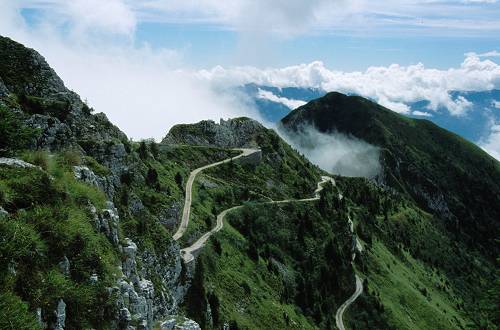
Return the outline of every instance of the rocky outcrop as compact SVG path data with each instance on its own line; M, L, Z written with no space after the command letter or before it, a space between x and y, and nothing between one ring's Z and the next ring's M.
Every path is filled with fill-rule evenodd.
M265 129L260 123L248 118L234 118L236 119L220 120L219 124L209 120L200 122L196 124L186 125L177 125L172 128L162 142L168 144L180 144L201 145L223 147L243 147L248 148L257 147L256 136Z
M36 147L53 150L57 150L70 147L76 149L83 149L82 145L90 141L127 141L127 137L118 128L111 124L104 114L93 115L91 110L80 98L77 94L66 88L63 82L40 54L8 38L0 37L0 98L5 97L10 92L16 94L19 102L19 106L27 116L27 125L36 128L40 131L40 135L36 142Z
M118 296L118 306L119 314L116 322L117 326L131 329L138 326L150 329L153 319L159 319L169 315L176 314L179 305L183 300L187 287L187 283L181 284L182 267L180 257L180 250L178 244L174 242L160 255L148 250L139 252L137 246L132 240L127 238L120 242L118 227L120 220L118 212L113 203L108 201L105 208L99 212L93 205L89 205L89 211L93 215L96 229L105 234L112 244L122 251L123 257L121 267L123 275L113 290ZM75 166L73 170L75 177L79 180L104 190L109 189L112 179L99 177L86 166ZM107 151L111 151L107 159L111 172L110 177L114 177L113 172L119 173L128 169L125 158L126 154L122 144L117 147L112 147ZM129 197L129 210L132 214L140 212L144 207L139 197L132 193ZM154 277L159 280L159 285L156 289L148 279ZM139 269L136 260L140 260L141 267ZM122 183L116 181L117 187Z
M9 92L7 88L3 82L3 81L0 77L0 97L8 96Z
M0 75L6 87L12 92L19 94L25 94L39 96L41 97L68 92L63 82L40 54L34 50L27 48L20 44L8 38L0 37Z
M201 329L198 323L192 320L182 317L172 317L160 323L160 329L163 330L199 330Z
M151 281L139 278L136 267L135 258L135 251L131 254L130 244L128 248L125 261L123 262L124 276L118 280L117 285L113 289L117 294L117 309L119 313L116 327L122 329L151 329L153 325L153 313L154 287ZM126 272L130 275L128 276L124 273ZM132 245L136 248L135 244Z
M14 167L23 168L39 168L39 167L21 160L13 158L0 158L0 165L10 166Z
M143 248L130 239L123 238L120 233L120 214L133 218L147 216L154 220L174 223L180 208L177 204L163 211L149 210L142 201L139 193L130 188L131 183L145 183L143 173L147 172L147 166L131 149L131 144L125 134L112 124L104 114L95 114L76 93L69 90L40 54L7 38L0 37L0 104L21 114L27 126L35 128L40 133L30 147L50 151L73 150L80 154L84 165L75 166L72 171L76 179L98 188L106 194L108 202L102 210L89 202L87 211L92 215L95 231L103 234L112 243L116 254L121 256L116 283L108 289L110 296L116 303L116 315L109 321L114 329L151 329L155 319L163 319L169 315L177 314L178 305L182 302L189 281L181 264L179 246L174 242L162 246L163 251L151 251ZM57 311L38 311L42 328L63 329L66 323L66 306L63 300L57 301ZM65 277L71 275L71 267L77 267L65 256L59 255L55 265ZM17 159L0 158L0 165L30 168L35 166ZM97 273L90 273L88 279L92 283L103 281ZM51 323L44 325L42 318L49 318ZM126 202L121 201L122 193L126 196ZM113 201L119 203L119 212ZM0 208L0 218L5 215ZM13 264L12 272L16 271Z
M142 268L140 272L142 277L149 278L155 275L159 282L158 290L154 300L154 309L153 311L155 319L160 319L173 314L177 313L178 307L183 300L189 285L182 277L184 272L180 257L180 247L176 242L172 242L167 250L162 255L158 255L146 250L141 253L140 257Z
M61 272L63 274L67 276L71 275L70 274L70 263L69 259L65 255L61 261L60 261L58 265Z
M65 302L61 299L60 299L57 305L57 309L54 313L55 315L56 321L55 325L53 329L56 330L64 330L66 317L66 306Z
M44 149L56 150L71 147L78 147L74 138L73 133L67 124L63 123L58 118L40 114L34 114L26 120L27 125L38 130L40 133L35 142L36 147Z

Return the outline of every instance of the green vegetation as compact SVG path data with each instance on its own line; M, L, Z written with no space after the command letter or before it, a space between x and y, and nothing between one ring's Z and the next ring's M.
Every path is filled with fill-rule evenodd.
M356 260L356 268L367 277L368 288L361 300L354 305L349 313L349 321L356 329L379 328L373 320L362 315L373 315L376 309L393 328L402 329L425 328L437 323L441 329L465 328L473 322L478 328L480 324L492 324L490 317L482 312L489 304L478 304L478 300L486 293L494 278L485 259L473 251L470 251L464 243L453 241L439 220L416 207L413 202L397 193L385 191L364 179L337 178L337 183L349 203L352 218L356 224L355 230L364 243L365 251Z
M105 288L113 285L118 272L119 259L116 251L106 237L94 230L94 217L88 210L89 202L98 208L104 207L105 198L103 193L90 186L76 181L73 176L70 165L75 159L71 152L64 152L48 159L48 172L35 168L24 169L0 166L0 205L9 212L8 216L0 221L0 289L3 304L9 304L2 321L11 324L31 324L35 308L41 308L47 314L46 319L51 320L58 300L63 298L67 306L66 326L74 328L101 326L113 311L113 298ZM66 257L69 261L69 274L64 274L59 264ZM89 279L94 273L100 280L95 283ZM32 158L39 157L33 153ZM22 301L27 303L30 311Z
M40 114L49 115L64 121L69 114L69 101L54 100L22 94L18 97L18 102L22 107L24 112L31 115L36 114Z
M3 156L11 154L17 150L21 150L27 148L34 140L37 134L37 130L26 127L23 121L23 113L15 112L0 102L0 156Z
M499 253L498 245L495 241L500 235L498 223L500 216L500 208L491 206L500 204L500 163L474 144L425 120L410 119L395 113L373 102L358 96L348 96L338 93L330 93L322 98L315 100L292 112L282 120L285 127L295 130L303 125L312 124L323 132L336 130L342 133L349 134L381 148L380 159L384 169L384 180L386 184L411 198L423 209L438 214L452 237L466 243L471 250L477 250L493 262Z
M337 131L354 136L380 147L380 156L383 172L380 178L389 189L383 190L360 180L339 178L340 188L353 203L351 207L355 213L358 234L369 245L372 240L378 239L390 252L404 263L408 262L402 251L406 252L429 272L437 271L446 279L447 291L454 291L454 296L447 297L456 310L457 324L463 324L463 319L473 323L475 327L492 328L498 318L497 313L493 312L498 306L491 297L498 293L498 285L495 281L495 263L499 252L498 247L500 206L500 163L472 143L425 120L409 119L361 97L331 93L300 108L283 119L284 126L292 130L300 129L301 125L312 124L322 132ZM375 260L368 261L363 272L370 273L379 262ZM421 273L420 283L429 283L429 279ZM445 303L441 301L441 308L451 314ZM404 277L411 283L416 278ZM379 252L373 258L382 257Z

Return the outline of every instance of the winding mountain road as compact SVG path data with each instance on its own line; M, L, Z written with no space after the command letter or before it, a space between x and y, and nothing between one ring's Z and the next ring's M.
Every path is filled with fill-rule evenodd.
M192 199L192 187L197 175L204 170L213 167L235 160L242 157L246 157L261 151L258 149L233 149L243 151L240 155L221 161L204 166L196 169L191 172L186 185L186 193L184 206L181 223L173 237L175 241L181 238L188 227L190 215ZM218 215L216 221L216 226L204 234L195 242L191 246L181 249L181 257L186 264L194 260L194 253L202 248L211 236L219 231L223 228L224 219L227 214L241 208L245 205L238 205L225 210ZM345 330L343 322L343 315L345 311L359 296L363 290L362 279L357 275L355 275L356 283L356 288L354 294L345 301L338 309L335 316L338 330ZM294 202L312 202L320 199L320 192L324 189L324 185L329 182L336 186L335 180L328 176L322 176L314 193L314 197L301 199L289 199L278 201L263 202L262 205L277 204L282 204ZM353 231L353 223L349 217L349 224L352 233ZM340 193L338 198L342 199L343 197ZM354 252L353 261L355 256Z
M345 311L361 294L363 290L363 287L361 278L357 275L355 275L356 281L356 288L354 294L345 301L338 309L335 316L336 320L336 325L339 330L345 330L345 328L343 322L343 315Z
M260 152L260 149L251 149L240 148L232 150L237 150L242 152L241 154L231 158L204 166L193 170L190 174L186 185L185 200L181 222L177 231L173 236L173 240L179 240L183 235L188 227L191 209L192 197L192 187L197 175L201 172L206 169L224 164L240 158L249 156L255 153Z
M218 215L215 227L208 232L203 235L195 242L190 246L181 250L181 256L184 262L188 263L194 260L194 253L203 247L207 240L215 233L219 231L223 228L223 224L224 218L227 214L235 210L243 207L245 205L240 205L225 210ZM295 202L310 202L319 200L320 196L320 193L323 189L325 183L330 182L335 183L334 179L326 176L322 176L321 181L317 183L317 188L314 192L314 197L310 198L300 199L290 199L278 201L262 202L264 203L260 203L264 205L275 204L281 204Z

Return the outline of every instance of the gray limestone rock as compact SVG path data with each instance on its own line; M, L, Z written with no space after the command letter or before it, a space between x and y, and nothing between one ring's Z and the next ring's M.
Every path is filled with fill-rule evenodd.
M94 174L95 173L86 166L74 166L73 169L74 175L76 179L84 182L94 186L99 187L100 185L100 180L98 176Z
M71 275L70 274L70 263L67 257L65 255L62 260L58 265L61 272L62 273L67 276Z
M184 125L175 125L161 143L172 144L180 144L203 145L223 147L257 147L255 139L257 134L267 129L259 123L249 118L236 118L225 121L221 119L218 124L210 120L200 122L196 124Z
M55 312L56 319L56 323L54 329L55 330L64 330L66 317L66 305L65 303L61 298L58 303L57 308Z
M197 322L194 321L190 319L181 317L171 316L166 320L160 323L160 329L163 330L174 330L172 329L181 330L199 330L201 329Z
M73 133L67 124L62 122L57 118L41 114L33 114L26 122L27 125L40 131L40 134L36 142L36 147L54 150L72 147L73 148L79 149L79 147L76 143Z
M113 245L118 246L119 244L118 228L119 224L119 216L117 210L112 202L108 201L107 204L106 209L103 209L96 219L97 223L96 224L97 229L104 233L113 244Z
M13 158L0 158L0 165L10 166L14 167L25 168L36 168L40 169L39 167L21 160Z

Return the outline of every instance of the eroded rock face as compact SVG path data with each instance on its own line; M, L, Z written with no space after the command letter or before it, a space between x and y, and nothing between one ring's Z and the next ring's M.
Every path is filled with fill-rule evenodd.
M112 243L113 245L118 246L119 244L118 230L119 226L119 217L118 212L113 203L108 201L105 209L102 210L98 215L96 219L96 226L98 230L104 233Z
M73 169L74 175L76 179L97 187L101 187L101 179L91 170L86 166L74 166Z
M159 256L146 250L142 252L141 257L142 265L141 276L147 277L154 273L162 284L155 297L154 310L153 310L155 319L160 319L168 315L176 314L179 305L183 300L188 288L187 283L183 283L182 276L182 262L180 256L180 247L176 242L172 242L167 250L163 254Z
M9 214L4 208L0 206L0 219L7 217Z
M190 125L175 125L161 142L171 144L181 144L202 145L222 147L256 147L257 145L255 138L257 134L265 129L260 123L248 118L238 118L234 119L230 119L226 121L221 119L219 124L209 120Z
M40 134L35 143L38 148L54 150L73 147L74 148L78 148L72 132L67 124L62 122L58 119L50 116L39 114L35 114L26 120L26 124L29 126L39 130Z
M7 58L3 58L0 68L0 74L6 87L12 92L38 96L42 97L59 93L67 92L63 82L40 54L34 50L26 47L6 37L0 37L0 47Z
M61 261L60 261L58 265L61 272L62 273L67 276L71 275L70 274L70 262L66 256L65 255Z
M125 329L151 329L154 320L176 313L179 305L183 300L188 284L182 284L181 278L182 268L179 247L176 242L172 242L164 253L160 255L148 250L140 252L135 242L128 238L120 240L118 228L120 220L118 212L113 203L108 201L105 208L99 211L93 205L89 204L89 210L94 218L96 229L105 234L112 244L120 250L123 256L121 266L123 276L118 280L116 286L110 289L117 295L117 315L114 323L116 328ZM102 189L109 183L108 178L103 178L98 176L86 166L75 166L73 169L75 178L86 183ZM144 207L139 197L131 194L129 200L129 209L131 213L140 212ZM110 158L121 159L126 156L125 151L122 147L112 148L113 152ZM153 276L160 280L160 287L156 290L149 279ZM123 171L122 167L115 164L114 171ZM141 269L137 266L140 259Z

